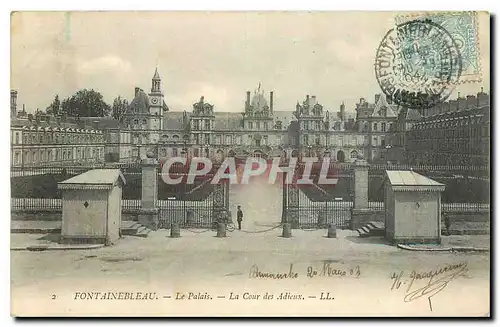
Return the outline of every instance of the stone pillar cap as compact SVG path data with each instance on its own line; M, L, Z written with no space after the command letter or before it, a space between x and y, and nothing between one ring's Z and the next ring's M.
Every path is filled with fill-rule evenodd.
M145 158L141 160L141 165L149 166L150 165L157 165L158 163L158 161L154 158Z

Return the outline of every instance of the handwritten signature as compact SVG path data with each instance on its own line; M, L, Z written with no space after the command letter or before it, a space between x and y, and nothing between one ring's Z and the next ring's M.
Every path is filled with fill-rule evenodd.
M402 270L398 273L394 272L391 276L392 283L391 290L398 290L403 284L407 285L404 298L404 302L411 302L425 296L428 298L430 308L432 312L431 298L443 290L454 279L465 274L468 271L466 262L452 265L448 265L438 269L422 272L412 271L409 275L408 279L404 278L405 274ZM421 281L424 282L423 287ZM414 289L416 285L418 288Z

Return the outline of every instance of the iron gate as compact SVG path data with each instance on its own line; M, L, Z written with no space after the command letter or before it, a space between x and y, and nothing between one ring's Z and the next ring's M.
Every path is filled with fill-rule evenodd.
M197 228L208 228L211 226L213 219L213 192L208 197L200 201L179 199L171 200L159 200L159 228L169 228L173 222L179 223L180 227Z
M349 223L351 219L351 210L353 203L342 199L337 200L315 184L309 185L286 184L284 176L282 190L282 222L287 222L292 224L292 228L324 228L333 223L337 228L344 229L349 228Z

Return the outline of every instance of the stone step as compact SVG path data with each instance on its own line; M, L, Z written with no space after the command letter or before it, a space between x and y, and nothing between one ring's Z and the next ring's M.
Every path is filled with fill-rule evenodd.
M366 226L362 226L361 229L367 234L371 234L371 230L367 227Z
M380 221L372 221L367 224L370 225L374 227L374 229L385 229L385 223Z
M153 232L152 231L151 229L144 227L145 228L141 230L141 231L134 235L134 236L141 237L145 238L148 237L149 233Z
M365 232L362 228L360 228L356 231L359 233L359 237L365 237L369 236L369 234Z

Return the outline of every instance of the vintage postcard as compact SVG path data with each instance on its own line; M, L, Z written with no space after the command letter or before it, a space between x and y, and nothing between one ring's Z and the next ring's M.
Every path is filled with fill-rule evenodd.
M490 14L482 12L199 12L15 12L11 14L10 173L11 193L11 315L18 317L46 316L193 317L323 316L331 317L388 316L490 317L490 288Z

